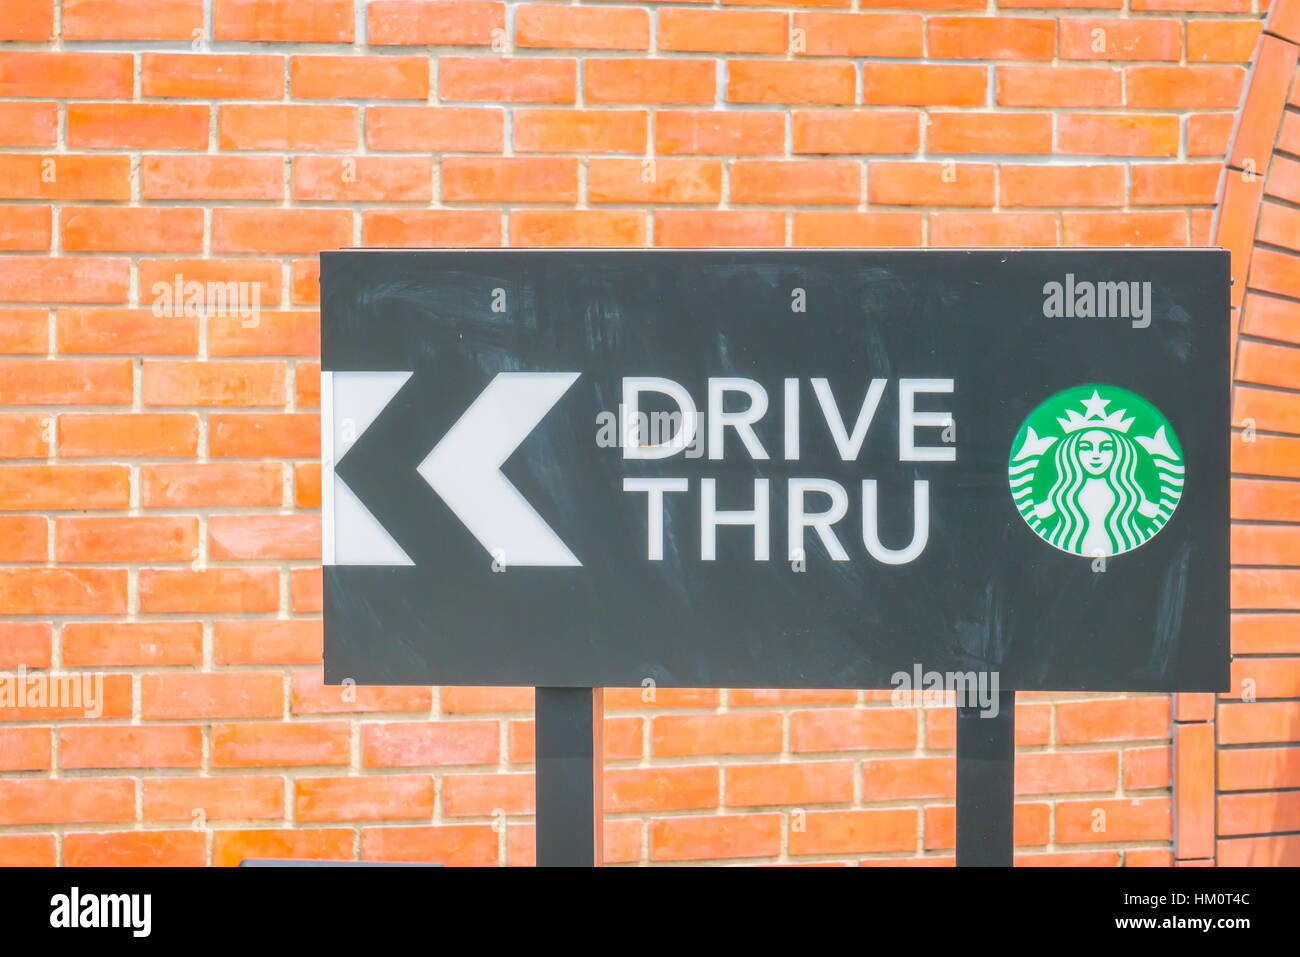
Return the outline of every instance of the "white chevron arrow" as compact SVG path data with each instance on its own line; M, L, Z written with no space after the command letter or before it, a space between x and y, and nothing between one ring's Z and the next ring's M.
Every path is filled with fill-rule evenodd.
M506 566L580 566L581 563L501 471L501 466L578 378L580 373L498 373L416 469L495 560Z

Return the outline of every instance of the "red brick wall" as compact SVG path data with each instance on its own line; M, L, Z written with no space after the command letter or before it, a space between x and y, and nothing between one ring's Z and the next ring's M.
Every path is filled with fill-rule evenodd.
M345 245L1183 245L1208 243L1227 147L1262 27L1257 0L878 0L753 3L527 3L461 0L0 0L0 554L0 665L102 675L103 716L29 707L0 709L0 863L232 863L252 854L491 863L531 862L531 692L513 689L321 687L317 250ZM661 691L649 702L639 689L607 693L607 849L612 862L707 860L952 863L954 713L949 709L895 710L879 692ZM1212 859L1197 837L1213 826L1213 722L1189 699L1178 792L1171 788L1171 700L1166 696L1024 695L1017 711L1020 863L1170 864L1177 792L1182 859ZM1232 791L1273 760L1264 805L1224 796L1224 828L1294 819L1295 748L1220 754L1219 786ZM257 283L262 310L255 326L228 315L158 315L156 284L184 280ZM1240 603L1295 602L1291 573L1270 569L1238 578ZM1293 563L1286 533L1243 524L1234 543L1268 565ZM1263 644L1271 690L1296 695L1292 637ZM1300 476L1300 447L1260 438L1274 476ZM1271 392L1259 429L1300 432L1285 400ZM1285 386L1300 364L1259 349L1262 382ZM1262 249L1291 227L1284 192ZM1292 268L1256 252L1258 270L1282 269L1296 299ZM1237 712L1220 705L1220 735ZM1268 507L1295 502L1280 488Z

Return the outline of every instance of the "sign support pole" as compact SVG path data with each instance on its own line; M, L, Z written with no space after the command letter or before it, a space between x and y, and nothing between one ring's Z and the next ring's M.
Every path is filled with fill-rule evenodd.
M535 688L536 796L536 848L537 866L600 866L602 859L603 813L603 689L584 687L539 687Z
M982 866L1009 867L1013 865L1015 691L998 693L998 714L987 718L978 707L958 707L956 730L956 866Z

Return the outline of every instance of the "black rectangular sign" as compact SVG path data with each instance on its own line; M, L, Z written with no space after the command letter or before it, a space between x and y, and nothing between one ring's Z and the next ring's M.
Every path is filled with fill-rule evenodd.
M891 687L898 673L996 671L1002 690L1212 691L1226 688L1228 667L1229 401L1229 256L1220 250L866 251L347 251L321 254L325 669L327 682L565 686Z

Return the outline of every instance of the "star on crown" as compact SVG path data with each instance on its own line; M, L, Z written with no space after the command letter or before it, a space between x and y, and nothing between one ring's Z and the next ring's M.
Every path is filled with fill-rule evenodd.
M1107 415L1106 408L1111 400L1102 398L1095 389L1091 398L1082 401L1086 414L1081 415L1073 409L1066 410L1066 418L1056 418L1066 434L1087 428L1101 427L1126 434L1134 421L1134 417L1122 418L1127 410L1123 408Z

